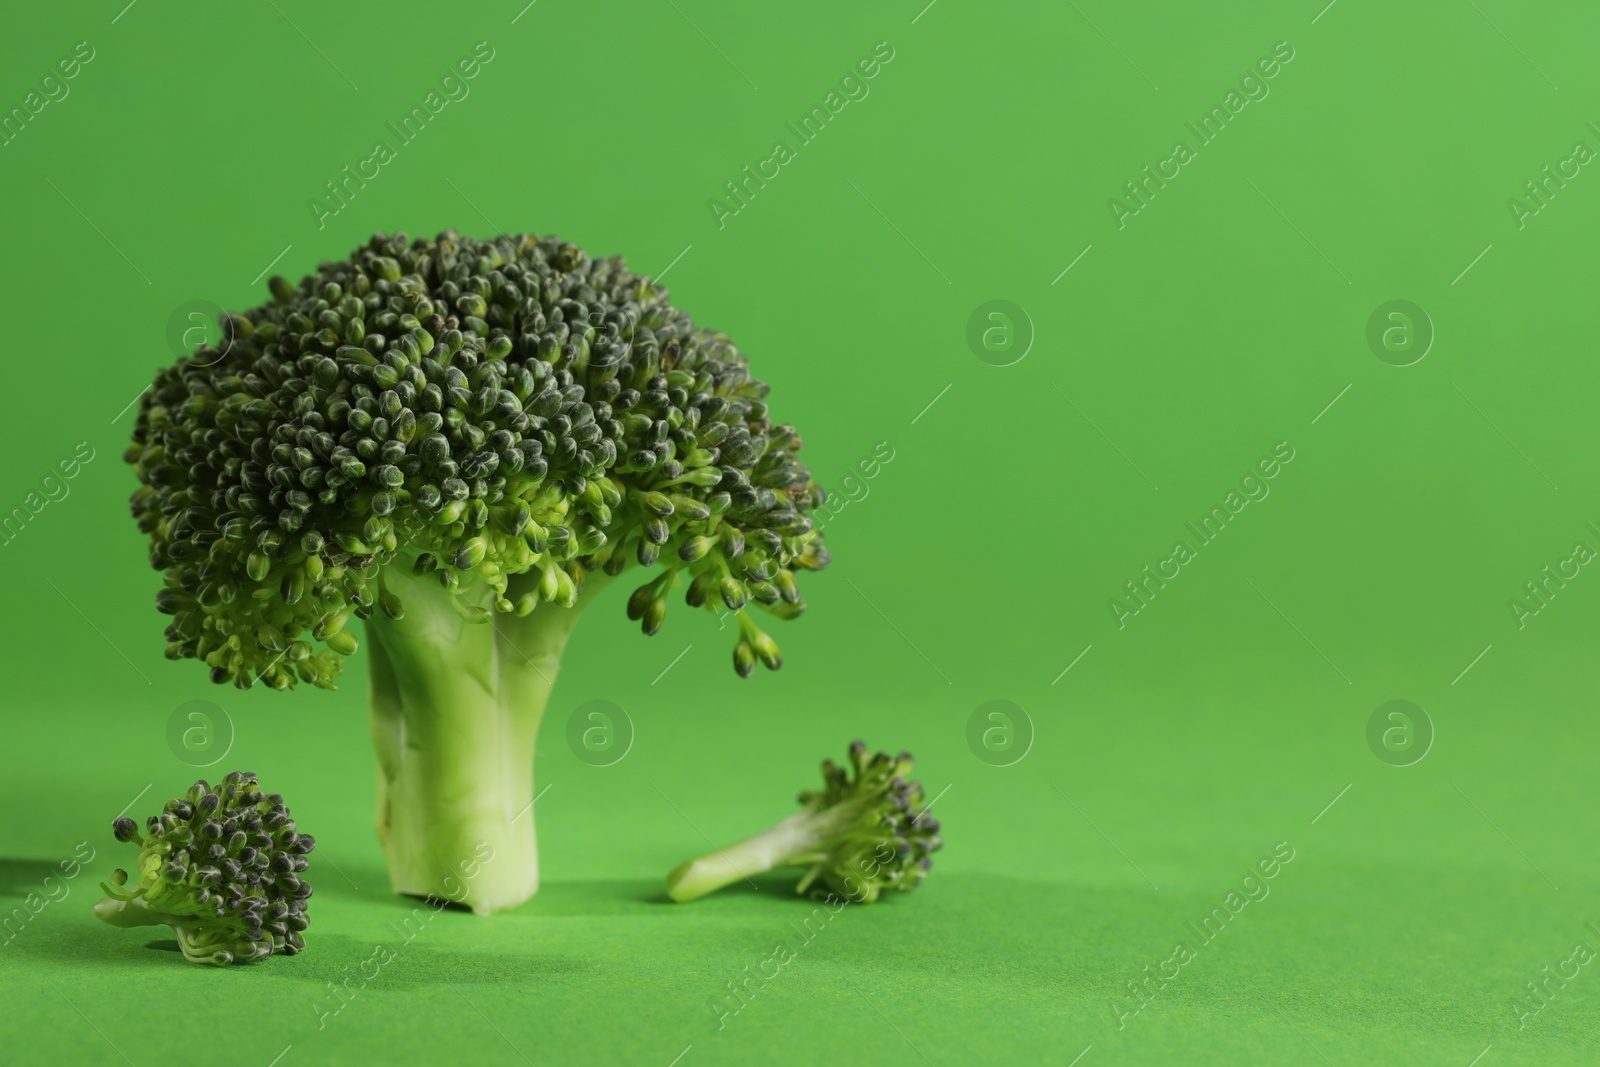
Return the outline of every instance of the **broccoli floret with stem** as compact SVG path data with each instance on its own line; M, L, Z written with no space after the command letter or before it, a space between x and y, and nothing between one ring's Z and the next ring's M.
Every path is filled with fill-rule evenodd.
M130 501L165 584L155 602L169 616L167 656L202 660L219 684L333 687L364 621L379 772L376 823L397 892L447 897L463 862L493 850L463 902L481 914L521 904L538 889L532 773L535 734L580 610L612 579L631 567L660 568L633 592L627 611L648 636L661 628L672 588L683 585L689 606L738 613L737 673L781 666L777 643L756 624L753 608L787 620L804 609L794 574L824 567L829 557L809 515L825 498L797 457L801 437L768 417L766 384L751 378L745 357L725 335L698 328L652 280L553 237L504 236L478 241L449 230L432 239L380 235L295 285L273 276L268 304L222 318L222 337L160 372L142 400L127 457L142 484Z
M171 925L187 961L197 964L225 965L259 960L273 954L293 955L305 949L303 933L308 927L307 903L313 889L304 876L315 841L311 835L300 833L280 795L261 793L255 774L233 771L214 788L201 779L182 797L167 801L161 814L148 817L143 835L134 819L123 816L113 821L115 839L141 847L131 886L127 870L115 870L111 885L100 883L107 897L95 903L95 914L110 925L127 928L151 925Z
M865 742L855 741L848 750L853 773L828 759L821 764L825 787L820 791L804 791L798 796L802 809L762 833L684 864L667 876L668 895L677 902L691 901L737 881L779 867L807 868L796 889L799 894L838 896L855 903L871 903L887 892L906 892L919 887L931 868L931 854L942 846L938 821L926 816L922 785L907 778L914 766L910 753L868 755Z

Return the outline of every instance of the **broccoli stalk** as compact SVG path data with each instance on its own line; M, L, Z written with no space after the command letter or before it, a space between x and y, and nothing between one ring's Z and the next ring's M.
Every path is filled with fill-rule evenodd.
M132 889L126 869L114 870L111 885L100 883L107 897L95 903L95 915L120 929L163 924L173 928L185 959L192 963L222 966L303 951L311 885L303 877L315 842L311 835L301 834L279 795L261 793L256 775L234 771L214 789L201 779L183 797L169 800L160 815L149 817L144 835L133 818L119 817L112 823L115 839L141 846Z
M801 810L762 833L684 864L667 876L668 894L674 901L690 901L758 873L781 867L807 868L796 889L799 894L838 895L857 903L873 903L885 892L915 890L931 868L931 854L942 846L937 819L926 818L921 783L906 780L914 765L909 752L893 757L881 752L868 758L865 743L857 741L849 749L854 775L827 759L822 765L825 789L800 793Z
M397 892L454 898L482 913L518 905L538 888L531 786L534 740L566 642L583 606L627 568L661 568L632 592L626 610L648 636L662 628L668 594L681 585L688 606L737 613L736 672L782 665L778 644L755 623L750 607L788 620L804 609L794 574L829 562L810 514L825 498L797 457L800 436L768 418L765 387L726 336L697 328L654 282L556 239L509 235L478 242L449 231L431 240L381 235L297 285L272 277L272 302L222 319L222 337L160 372L142 400L128 456L141 482L130 503L165 582L156 605L169 616L167 656L203 660L216 682L333 688L363 619L370 649L372 718L379 768L377 823ZM495 849L461 894L458 874L484 844Z
M603 575L590 578L570 608L548 603L527 617L496 616L490 626L464 617L455 598L433 583L393 566L381 577L384 590L401 598L406 610L399 620L377 612L369 619L372 729L378 758L377 829L396 891L417 895L431 894L450 877L460 881L461 863L487 844L493 855L470 881L466 903L482 914L517 905L538 891L538 869L533 811L533 762L538 728L559 669L562 653L582 609L609 580Z

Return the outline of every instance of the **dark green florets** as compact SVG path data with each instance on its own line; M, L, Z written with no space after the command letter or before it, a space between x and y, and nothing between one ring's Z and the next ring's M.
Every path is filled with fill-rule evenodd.
M874 902L882 893L917 889L932 867L932 853L942 847L939 822L926 814L922 784L907 778L914 766L910 753L868 755L865 742L855 741L848 750L852 769L844 769L830 759L823 762L824 789L800 793L799 801L817 824L818 854L797 888L799 892L815 891L814 884L855 902Z
M141 846L131 885L128 871L117 869L95 911L103 920L116 926L171 925L189 962L219 965L255 960L274 954L293 955L303 950L311 885L304 877L315 839L299 832L280 796L261 793L255 774L234 771L215 788L200 780L182 797L168 801L162 813L148 818L143 835L134 819L121 816L112 823L115 839Z
M795 455L802 442L792 428L768 420L765 383L750 379L745 358L724 335L698 329L650 279L627 272L620 257L594 259L560 239L515 236L475 242L450 231L432 240L376 236L344 262L323 264L296 287L277 276L268 283L275 301L222 319L222 339L161 371L141 407L128 458L143 483L130 502L166 583L156 602L170 616L168 657L203 659L215 680L287 688L299 680L330 688L357 642L347 624L378 609L398 618L404 607L375 580L386 565L435 574L469 615L531 611L543 600L571 606L587 572L663 564L663 572L634 593L627 610L648 635L660 629L668 592L682 576L689 605L738 612L741 629L734 662L740 674L782 663L776 645L743 610L751 603L785 619L803 609L794 571L825 567L828 557L808 514L824 497Z

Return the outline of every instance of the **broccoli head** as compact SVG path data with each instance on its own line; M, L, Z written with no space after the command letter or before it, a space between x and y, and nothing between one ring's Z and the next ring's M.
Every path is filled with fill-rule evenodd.
M824 789L800 793L801 810L762 833L680 866L668 876L668 894L674 901L690 901L751 875L780 867L806 867L796 892L837 896L856 903L872 903L885 892L915 890L931 870L931 854L942 846L938 821L927 816L921 783L906 779L914 767L910 753L868 755L865 743L856 740L849 749L851 771L827 759L822 765Z
M168 801L161 814L148 817L143 835L133 819L119 816L112 825L117 841L136 843L141 850L132 877L120 867L112 875L112 885L100 884L107 896L95 905L95 914L109 924L125 928L167 924L174 929L184 956L190 963L220 965L258 960L273 954L293 955L305 949L303 933L308 927L307 903L313 889L304 876L315 843L312 835L300 833L280 795L261 793L255 774L234 771L214 789L201 779L183 797Z
M682 583L688 605L737 615L736 671L780 667L780 650L749 609L791 619L803 609L795 574L829 561L809 514L824 498L796 454L802 442L792 427L769 420L765 384L750 377L744 355L724 335L697 328L653 281L553 237L505 236L479 242L448 231L431 240L382 235L295 285L273 276L269 303L221 318L221 337L161 371L142 401L127 458L142 483L130 502L164 582L156 606L169 615L167 656L202 660L214 681L286 689L301 681L330 689L359 642L351 623L365 620L380 771L378 823L398 891L442 895L444 879L484 843L495 849L497 870L474 881L471 905L481 912L520 903L537 888L531 772L534 735L579 608L629 566L658 569L627 598L627 612L650 635L662 628L669 592Z

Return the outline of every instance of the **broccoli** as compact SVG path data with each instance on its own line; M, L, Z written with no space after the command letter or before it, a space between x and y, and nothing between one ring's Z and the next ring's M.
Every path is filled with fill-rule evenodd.
M914 765L909 752L892 757L882 752L869 757L864 742L855 741L848 752L855 776L829 759L822 764L825 789L799 793L802 810L780 821L767 831L679 866L667 877L668 895L677 902L691 901L743 878L779 867L807 867L796 889L799 894L837 895L856 903L872 903L888 890L909 891L918 887L931 869L931 854L942 846L938 820L926 817L921 783L906 780Z
M696 328L653 281L553 237L505 236L479 242L448 231L431 240L381 235L296 285L270 278L271 303L221 319L222 337L160 372L142 401L127 457L142 483L130 502L165 581L156 605L169 616L167 657L201 659L219 684L334 687L344 659L358 649L353 620L365 621L378 775L376 825L398 893L443 897L459 866L486 844L497 858L473 880L465 904L482 914L521 904L538 889L531 772L536 732L574 622L600 589L632 564L661 570L628 598L627 613L650 636L662 627L668 595L681 580L689 606L737 613L736 671L780 667L780 651L746 608L792 619L803 607L794 572L825 567L829 558L809 515L825 498L795 454L802 442L792 427L769 421L765 386L725 335Z
M134 890L127 890L128 871L114 870L111 885L100 883L107 896L95 904L95 915L111 925L126 928L151 925L171 925L186 959L191 963L221 965L253 961L277 953L291 956L303 950L311 885L303 876L315 844L313 836L300 833L280 795L261 793L256 775L233 771L215 789L198 780L182 798L169 799L160 815L148 817L144 836L133 819L123 816L113 821L115 839L140 845Z

